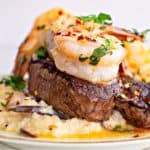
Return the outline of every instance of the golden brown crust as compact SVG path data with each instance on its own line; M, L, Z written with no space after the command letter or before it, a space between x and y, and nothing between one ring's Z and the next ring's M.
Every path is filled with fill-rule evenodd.
M60 8L55 8L43 14L37 18L35 22L31 31L25 40L21 45L19 48L19 50L16 58L15 65L13 69L13 73L19 75L24 76L28 68L29 63L31 56L37 48L38 48L44 44L44 41L42 41L41 37L44 33L45 32L52 27L54 31L55 30L57 30L57 28L56 26L54 30L54 27L53 22L55 22L62 14L68 16L68 17L71 16L62 9ZM44 25L45 27L44 29L40 30L37 28L43 25ZM25 63L24 61L25 58Z

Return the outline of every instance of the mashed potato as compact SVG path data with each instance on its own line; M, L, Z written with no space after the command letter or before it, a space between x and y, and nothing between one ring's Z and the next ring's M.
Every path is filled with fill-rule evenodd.
M43 100L39 103L37 103L33 97L29 97L25 96L22 92L14 91L12 88L4 86L5 85L0 85L0 101L1 105L0 120L0 130L11 131L18 133L20 133L22 130L27 132L31 135L36 137L42 134L46 134L49 133L53 135L54 137L58 137L66 135L72 135L78 133L83 134L93 132L97 132L101 131L102 128L100 123L90 122L83 120L75 118L64 120L60 119L58 116L54 115L55 116L42 115L35 113L21 113L17 112L7 111L7 107L16 106L16 105L23 106L46 106L52 109L52 107L48 106L47 105ZM11 96L8 100L7 94L11 94ZM49 109L50 113L54 111Z
M44 108L48 108L45 112L45 109L43 112L47 113L47 111L52 114L54 112L51 106L48 106L44 101L36 102L34 98L29 96L25 96L24 93L17 91L14 90L10 87L5 86L1 84L0 85L0 105L1 103L0 110L0 130L5 131L18 133L17 134L25 133L30 136L33 137L40 137L43 135L48 135L53 137L56 138L68 137L76 135L89 135L89 138L92 133L96 133L96 136L99 137L103 136L107 136L107 131L110 137L111 136L112 136L107 130L113 130L119 125L119 128L121 125L121 131L122 131L126 130L128 126L125 120L121 115L119 112L115 111L113 112L111 117L106 121L99 123L101 122L90 122L82 119L74 118L64 120L55 115L49 116L51 115L43 115L36 113L22 112L18 112L8 111L8 108L16 106L44 106ZM107 129L106 131L103 127Z

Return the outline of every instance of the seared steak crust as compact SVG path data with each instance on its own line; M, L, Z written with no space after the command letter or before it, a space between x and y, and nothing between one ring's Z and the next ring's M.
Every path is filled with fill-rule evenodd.
M101 84L102 85L96 85L84 80L79 79L57 70L53 62L49 60L38 60L34 61L32 60L30 65L29 72L29 89L30 93L38 98L42 99L46 102L51 105L58 111L60 111L70 116L71 117L77 117L86 119L91 121L95 121L106 120L110 115L114 106L114 95L118 93L119 89L119 87L117 81L113 83L105 85Z
M134 79L127 76L122 76L120 82L121 83L120 94L115 100L115 104L117 108L122 114L126 120L127 120L132 124L139 127L150 128L150 84L147 84L139 81L133 80Z

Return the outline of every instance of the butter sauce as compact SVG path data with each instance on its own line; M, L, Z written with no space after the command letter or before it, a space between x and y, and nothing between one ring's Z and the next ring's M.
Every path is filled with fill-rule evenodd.
M150 136L150 130L148 129L139 128L135 128L133 131L127 132L110 131L105 129L100 130L102 131L97 132L93 132L86 134L81 134L79 133L71 135L67 135L59 137L56 137L51 134L52 133L38 135L38 138L53 140L69 140L67 139L72 140L111 140L109 139L114 140L122 139L133 138L137 138L146 137Z

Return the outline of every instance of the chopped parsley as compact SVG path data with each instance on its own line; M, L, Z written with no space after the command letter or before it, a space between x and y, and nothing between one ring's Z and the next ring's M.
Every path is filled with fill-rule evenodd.
M137 29L133 28L130 30L129 31L134 34L135 34L144 38L145 40L147 36L147 35L150 31L150 29L147 29L141 32L140 33Z
M79 59L81 62L87 60L89 58L85 56L82 55L82 53L79 57Z
M11 75L7 77L4 77L0 82L1 84L5 84L6 86L10 86L15 89L20 90L24 90L25 86L25 82L21 76L17 76Z
M90 57L86 57L81 54L79 57L79 60L83 62L84 61L88 59L90 60L89 64L94 65L98 64L99 60L100 62L101 57L102 57L108 53L110 49L114 49L114 46L112 42L108 39L106 39L105 42L105 44L103 44L99 47L95 49L94 50L91 56Z
M44 24L37 26L37 30L40 30L45 29L46 25Z
M112 40L106 39L105 42L105 46L109 49L114 49L115 48L112 42L110 41Z
M116 125L113 129L113 131L117 131L121 129L122 128L121 125Z
M140 33L137 29L133 28L130 30L128 30L132 33L138 35L140 35Z
M2 102L1 101L0 105L5 108L7 105L6 103Z
M130 128L122 128L122 126L118 124L119 125L116 125L113 129L113 131L124 132L132 132L134 130Z
M78 18L81 20L88 22L92 21L96 23L103 24L112 24L112 19L110 15L105 13L99 13L98 15L94 15L84 16L79 16Z
M122 131L125 132L132 132L134 130L132 129L126 128Z
M107 54L109 49L106 49L108 48L104 46L106 45L104 45L100 46L100 47L95 49L93 53L90 57L90 64L92 65L96 65L100 60L100 58Z
M98 29L103 30L107 29L106 28L106 27L107 26L103 25Z
M36 56L41 59L45 59L48 55L48 51L46 47L41 47L35 51Z
M141 32L141 36L145 39L146 39L147 35L150 31L150 29L147 29Z
M89 60L90 58L90 63L91 65L95 65L100 61L101 57L102 57L108 53L110 49L113 49L114 47L113 43L108 39L105 40L105 45L103 44L99 47L95 49L93 53L90 57Z
M96 15L90 15L88 16L78 16L79 19L87 22L94 21L95 23L94 19L95 21Z

